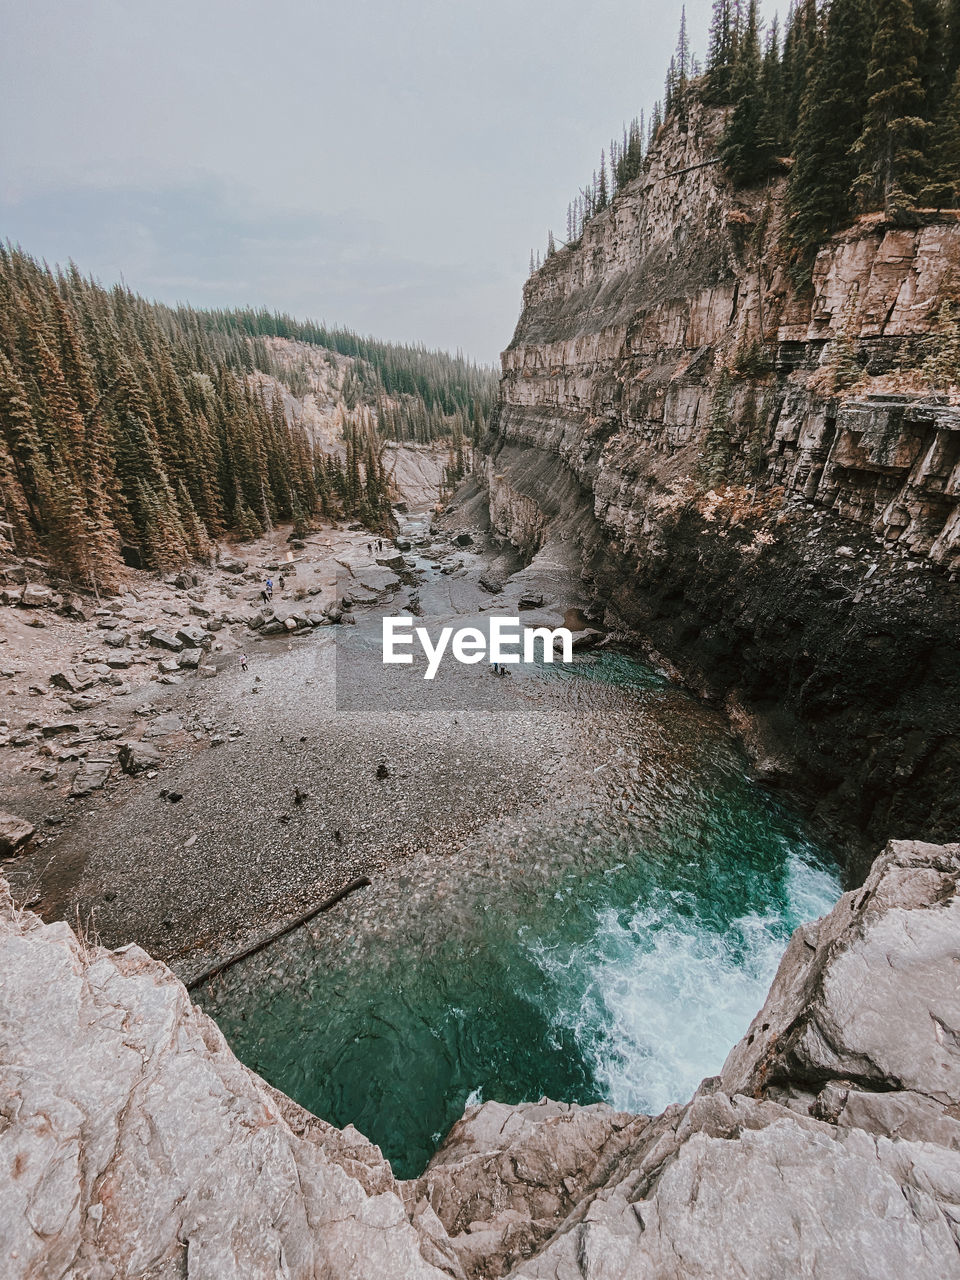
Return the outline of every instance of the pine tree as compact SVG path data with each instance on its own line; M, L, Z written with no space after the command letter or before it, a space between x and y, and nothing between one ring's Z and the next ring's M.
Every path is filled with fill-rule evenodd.
M731 95L736 103L719 144L719 157L736 186L749 186L761 181L769 172L775 144L766 126L757 9L756 0L750 0L746 25L738 50L731 83Z
M731 0L714 0L712 17L708 40L706 101L719 105L726 105L730 100L735 51L735 41L732 15Z
M803 102L807 92L808 80L812 69L816 66L820 51L820 24L815 0L801 0L797 8L791 10L785 33L782 61L782 72L784 89L783 112L784 137L792 140L797 129Z
M676 87L681 96L687 87L690 71L690 47L685 6L684 4L681 9L681 19L674 59L677 78Z
M948 84L960 69L960 0L946 0L944 44L944 65Z
M920 202L925 206L932 206L938 209L949 208L960 208L960 69L958 69L951 90L934 124L928 155L930 171L928 183L921 193Z
M850 151L861 132L867 96L867 60L872 28L872 0L831 0L819 53L811 69L809 83L803 101L795 138L795 158L786 197L788 239L802 271L809 271L810 251L848 219L851 211L850 189L857 172L857 161Z
M863 129L852 150L860 168L851 190L861 209L882 209L892 218L912 209L923 178L923 141L930 123L923 118L925 96L919 73L919 60L924 44L923 34L915 22L911 0L875 0L875 24L867 80L868 98Z

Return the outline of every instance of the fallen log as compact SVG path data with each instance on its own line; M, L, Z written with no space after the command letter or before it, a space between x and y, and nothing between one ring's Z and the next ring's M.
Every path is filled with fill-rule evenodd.
M187 991L194 990L243 960L253 956L307 923L318 915L330 909L352 893L371 884L371 880L365 875L355 878L343 886L334 894L264 939L222 962L206 970L185 984Z

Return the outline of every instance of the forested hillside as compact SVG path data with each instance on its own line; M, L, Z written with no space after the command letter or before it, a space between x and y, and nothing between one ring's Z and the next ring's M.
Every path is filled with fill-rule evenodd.
M737 187L755 186L788 174L782 246L799 284L807 280L814 253L827 237L860 214L882 211L886 217L907 223L918 209L956 209L960 203L960 0L802 0L790 7L783 29L775 16L764 31L755 0L714 0L705 67L694 56L684 13L676 50L667 72L663 98L654 105L648 125L640 115L601 154L599 167L568 208L566 241L575 244L588 221L607 206L617 190L644 171L646 152L671 114L683 119L691 94L729 111L717 158ZM547 257L557 250L552 231L547 242Z
M388 344L261 311L207 312L152 303L119 286L108 290L71 268L51 270L17 249L0 247L0 494L5 520L19 549L46 552L75 582L108 586L117 581L124 564L163 570L210 553L211 540L227 534L253 537L278 520L302 525L317 513L355 517L377 528L389 517L389 499L382 458L383 440L449 441L452 457L483 431L497 392L493 372L447 354ZM323 392L337 401L342 441L325 449L283 396L310 396L317 359L278 358L276 337L320 347L329 369Z

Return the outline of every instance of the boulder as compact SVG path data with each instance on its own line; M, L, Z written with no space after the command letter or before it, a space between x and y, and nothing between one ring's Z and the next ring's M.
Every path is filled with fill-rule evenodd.
M34 835L35 829L34 825L19 816L4 810L0 810L0 857L10 856L14 853Z
M110 777L113 765L113 760L92 760L86 759L74 776L71 788L71 795L75 797L82 797L102 788Z
M106 645L113 648L122 648L128 644L130 636L127 632L118 629L107 632L102 639Z
M101 700L100 696L84 693L70 695L64 699L70 708L75 711L83 711L88 710L97 705Z
M224 572L231 574L243 574L247 569L247 563L237 558L226 558L220 560L217 567Z
M504 580L499 574L491 570L487 570L480 574L478 579L478 583L483 589L492 594L500 594L504 589Z
M123 772L129 775L135 775L150 769L160 768L163 762L160 750L150 743L138 740L130 740L119 743L119 761Z
M84 622L88 620L88 607L77 596L67 596L64 599L59 611L64 616L72 620Z
M474 540L472 535L467 532L459 532L453 540L456 545L463 546L471 546Z
M202 653L200 649L195 648L193 649L185 649L178 655L177 664L180 668L187 669L196 669L200 664Z
M48 587L28 582L24 587L19 599L19 605L26 608L58 608L63 601Z
M92 673L80 673L71 668L66 668L60 671L54 672L50 677L50 682L54 687L73 693L80 693L89 688L97 682L98 676Z
M183 641L176 637L164 632L154 630L149 637L149 641L151 645L162 648L175 653L179 653L184 647Z
M207 638L204 632L198 629L186 627L182 627L176 633L176 639L180 641L182 645L191 648L198 648L205 642Z
M157 716L144 731L144 738L150 738L167 736L182 730L183 726L180 717L173 713L168 713Z
M398 552L396 555L389 555L375 558L377 565L394 570L402 570L405 566L404 556Z
M210 619L213 615L213 610L207 606L198 602L193 602L190 606L190 613L202 619Z
M80 722L76 721L53 721L42 725L41 730L43 737L47 738L57 736L66 733L76 734L81 732L82 726Z

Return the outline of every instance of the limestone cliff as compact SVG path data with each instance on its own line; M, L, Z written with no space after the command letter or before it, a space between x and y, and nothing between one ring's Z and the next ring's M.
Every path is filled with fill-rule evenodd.
M828 917L797 930L763 1008L717 1078L704 1081L691 1102L650 1118L550 1102L469 1107L419 1181L398 1184L378 1150L350 1128L340 1131L305 1112L242 1066L169 970L134 946L110 952L14 908L0 880L0 1270L5 1280L440 1280L686 1280L789 1275L827 1280L960 1278L960 991L956 979L956 941L960 927L960 848L892 842L862 888L845 895Z
M816 259L812 290L796 292L777 248L783 183L761 191L733 192L714 156L723 115L691 102L683 118L672 117L642 174L587 226L580 243L559 251L527 282L518 330L503 357L501 403L484 474L493 527L530 556L557 536L577 541L587 583L610 628L633 633L675 663L694 687L726 703L769 778L787 775L810 789L822 818L866 849L892 834L952 837L960 824L960 752L957 745L960 668L960 406L925 386L919 369L942 302L960 298L960 222L955 214L919 216L915 227L893 227L872 216L827 244Z

